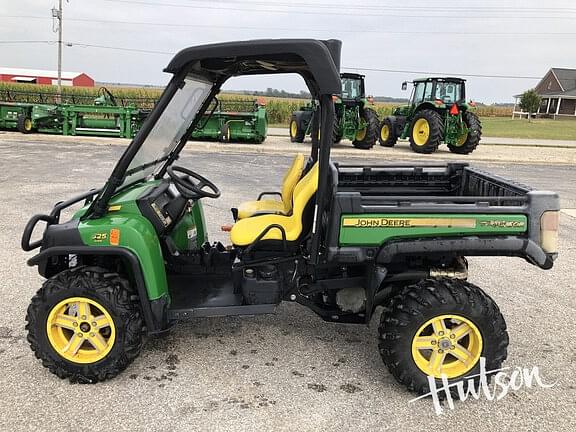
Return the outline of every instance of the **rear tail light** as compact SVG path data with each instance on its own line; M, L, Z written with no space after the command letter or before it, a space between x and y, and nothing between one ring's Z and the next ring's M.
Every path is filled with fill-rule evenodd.
M559 227L559 211L547 211L542 214L540 222L540 244L543 250L548 253L558 253L559 233L558 235Z

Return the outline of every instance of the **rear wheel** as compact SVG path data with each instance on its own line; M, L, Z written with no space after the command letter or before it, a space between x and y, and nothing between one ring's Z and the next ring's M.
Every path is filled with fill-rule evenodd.
M337 115L334 116L333 131L332 137L333 139L333 143L335 144L339 143L342 139L343 137Z
M35 354L50 371L61 378L68 378L71 382L92 383L113 378L128 366L139 354L142 344L142 322L138 300L130 288L128 282L115 274L96 271L83 267L62 272L47 280L31 301L26 316L29 343Z
M305 135L305 131L301 126L300 122L298 120L297 116L293 115L292 116L290 122L290 138L291 142L296 142L301 143L304 141Z
M456 144L452 145L448 143L448 147L451 152L459 154L468 154L474 151L479 144L482 130L479 118L473 113L469 111L465 111L463 114L463 120L468 130L467 132L461 136Z
M410 146L414 152L427 154L435 152L442 141L444 136L444 126L441 115L437 112L429 109L423 109L415 114L410 127Z
M29 117L25 114L20 114L17 119L17 128L21 133L28 134L32 132L33 126L31 118Z
M373 147L378 137L379 129L379 121L376 113L373 109L365 108L361 114L363 119L365 123L365 127L357 131L355 138L352 142L355 148L364 149L369 149Z
M392 299L389 310L383 313L379 329L380 339L379 347L383 361L396 380L412 391L421 394L429 392L428 376L434 377L440 387L442 374L451 383L479 373L480 367L480 357L485 358L487 371L500 368L507 355L508 336L504 319L494 301L477 286L462 280L443 278L441 279L426 279L414 285L408 286ZM479 385L479 377L475 377L475 384Z
M392 122L389 118L384 118L380 125L379 142L381 146L388 147L393 147L397 141L397 137L395 131L394 126Z

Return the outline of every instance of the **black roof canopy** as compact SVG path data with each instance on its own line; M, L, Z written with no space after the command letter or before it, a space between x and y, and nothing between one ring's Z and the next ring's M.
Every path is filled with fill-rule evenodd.
M177 53L164 71L172 73L193 73L203 76L212 81L224 81L230 77L246 75L287 73L296 73L302 75L312 93L317 94L338 94L341 90L339 73L340 61L341 42L336 40L290 39L264 39L212 44L197 46L184 49Z

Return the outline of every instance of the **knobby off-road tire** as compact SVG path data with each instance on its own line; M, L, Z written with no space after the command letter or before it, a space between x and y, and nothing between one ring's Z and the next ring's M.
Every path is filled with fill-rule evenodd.
M27 134L31 133L33 130L32 124L32 120L25 114L20 114L17 119L17 127L18 131L22 133Z
M334 118L333 129L332 138L333 144L337 144L342 140L343 136L341 132L341 130L339 126L338 118L335 114Z
M461 139L456 145L448 145L449 150L454 153L461 154L468 154L474 151L479 144L482 132L481 122L474 112L466 111L463 114L463 120L469 132L464 136Z
M292 142L303 143L305 136L305 131L302 126L296 115L292 115L290 121L289 127L290 137L290 141Z
M393 147L397 142L397 137L394 125L390 118L384 118L380 126L380 130L378 138L380 145L386 147Z
M417 153L429 154L435 152L444 138L444 123L441 115L436 111L429 109L423 109L415 114L410 126L409 138L411 149Z
M379 122L378 117L375 111L369 108L365 108L361 114L366 124L366 128L358 131L355 138L352 142L353 146L360 149L371 149L375 144L378 137L379 131Z
M27 311L26 321L27 339L34 353L51 372L63 379L67 378L74 383L93 383L113 378L126 368L140 353L143 341L142 329L143 325L138 299L126 280L113 273L106 273L101 269L80 267L64 271L47 280L32 299ZM62 355L72 355L72 352L63 350L59 353L55 344L54 333L49 337L47 324L53 310L68 310L68 315L73 306L66 305L67 299L85 299L92 304L88 309L93 316L92 320L97 325L98 314L107 313L108 317L99 314L100 319L110 318L112 322L108 329L110 343L110 331L114 331L113 343L109 344L109 351L103 350L105 356L93 362L85 360L95 348L85 339L75 356L85 356L82 363L67 359ZM75 313L80 321L80 303L73 303L77 308ZM72 335L79 329L77 322L73 328ZM79 325L89 327L90 322L84 322ZM73 321L74 316L66 315L65 318ZM71 330L65 330L69 335ZM89 333L84 333L86 339Z
M471 353L477 351L478 356L486 359L486 371L500 368L507 355L507 348L509 340L504 319L499 309L493 300L477 286L462 280L440 278L438 279L427 279L406 287L391 300L389 311L382 314L379 330L379 349L384 363L395 379L412 391L422 395L429 392L428 376L417 363L429 352L432 356L432 350L418 348L414 354L414 344L422 340L417 338L427 331L421 328L432 319L437 325L439 316L460 317L460 324L455 322L452 327L451 321L459 321L450 318L444 319L446 333L442 340L431 345L435 349L450 343L457 348L467 345ZM480 368L480 362L477 358L473 364L453 363L456 358L450 354L451 348L447 348L440 372L449 376L450 383L478 373ZM460 338L452 339L452 330L458 335L457 326L463 323L468 320L469 334ZM455 377L451 367L460 365L467 371ZM437 386L441 386L441 379L436 377ZM434 326L430 325L428 332L436 330ZM480 344L474 337L478 332ZM479 384L478 376L474 383ZM429 337L435 338L434 333Z

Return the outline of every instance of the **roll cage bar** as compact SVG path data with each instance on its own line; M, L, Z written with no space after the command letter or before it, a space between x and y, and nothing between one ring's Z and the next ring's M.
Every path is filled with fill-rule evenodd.
M167 106L183 83L186 76L190 74L200 77L212 83L212 87L208 96L198 111L185 133L172 151L160 160L150 163L164 163L155 178L162 178L166 170L176 159L213 99L218 93L222 85L231 77L247 75L295 73L302 76L312 96L320 102L320 139L316 136L312 137L311 158L319 163L319 180L312 231L312 245L310 256L313 263L317 263L321 240L319 235L322 217L328 200L330 167L329 167L331 140L334 116L334 107L332 96L341 93L340 66L341 40L291 39L266 39L246 41L212 44L187 48L177 54L163 71L174 74L148 118L121 157L105 185L84 215L82 219L102 217L106 212L108 203L129 173L128 168L131 162Z

